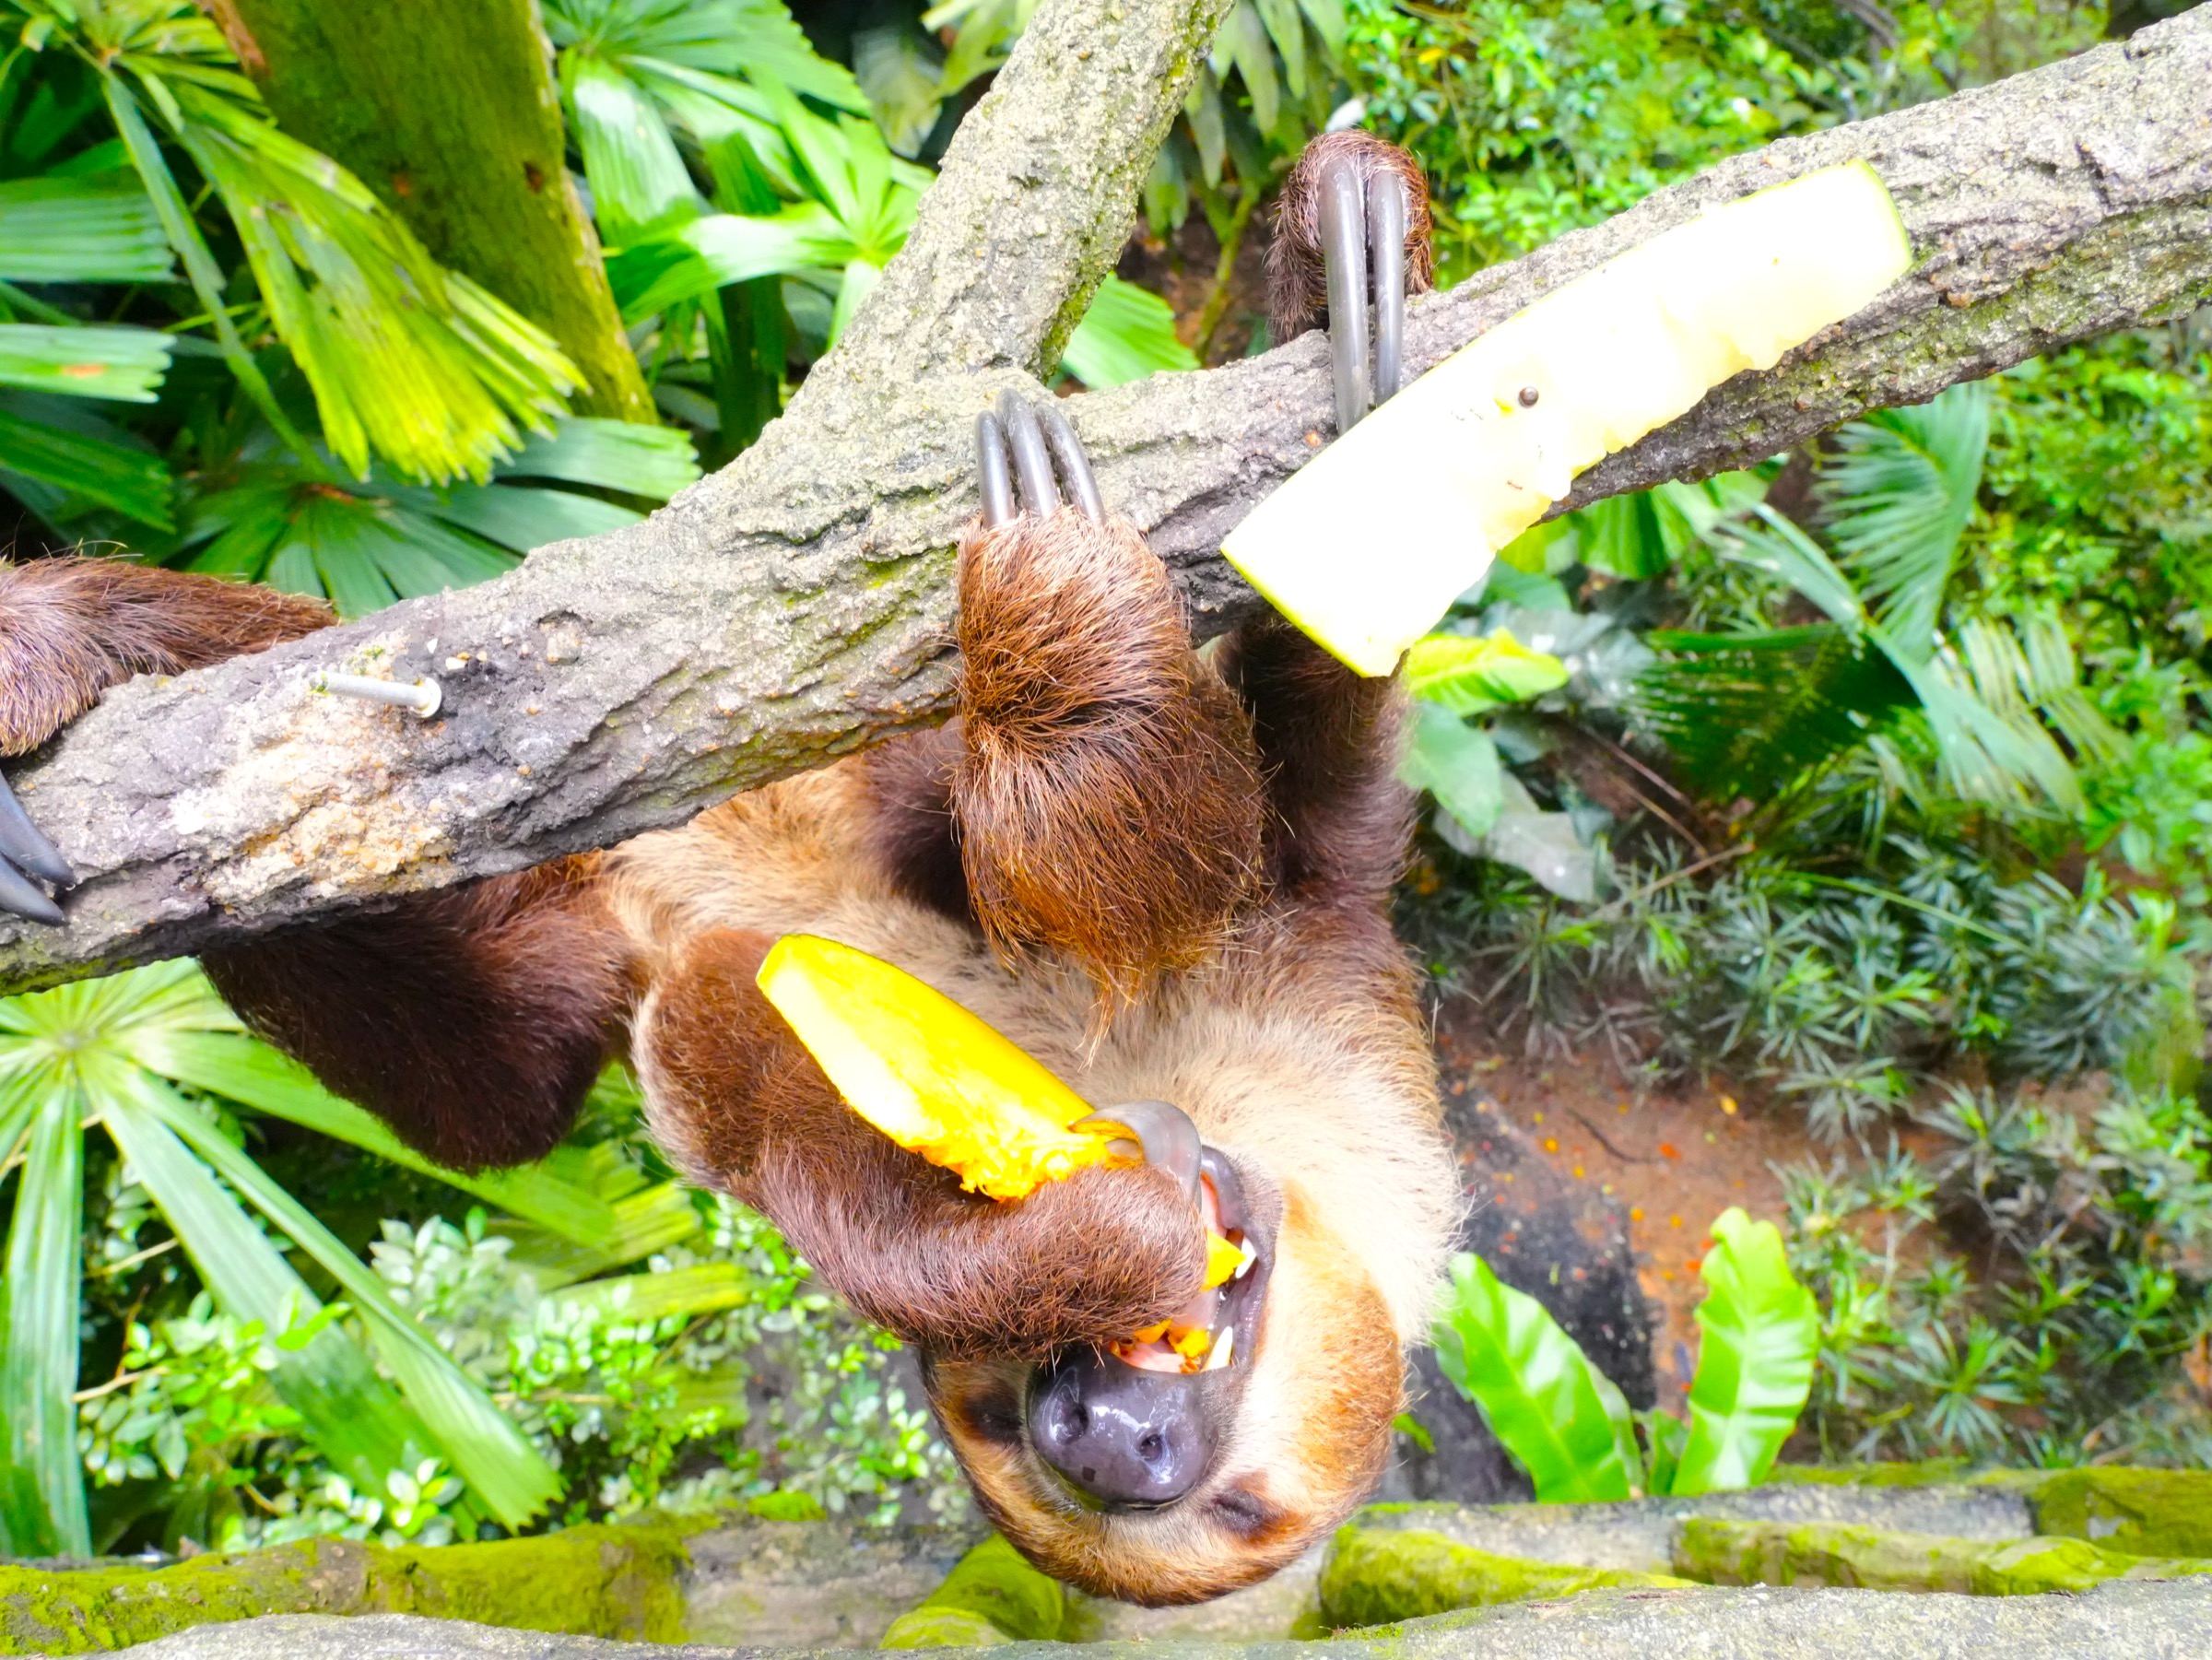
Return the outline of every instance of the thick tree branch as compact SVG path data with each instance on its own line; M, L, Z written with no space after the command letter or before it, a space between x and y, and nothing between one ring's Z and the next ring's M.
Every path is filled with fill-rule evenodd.
M1070 312L1125 231L1137 179L1218 0L1062 0L1048 6L925 205L923 221L840 351L761 442L641 526L544 550L500 583L406 605L259 657L117 689L17 781L30 808L85 876L65 930L0 934L0 977L16 985L52 982L677 824L721 797L942 716L952 696L950 550L971 498L970 423L998 385L1049 358ZM1408 347L1422 368L1540 294L1705 205L1852 155L1869 159L1897 193L1922 263L1877 304L1765 374L1740 376L1687 417L1586 475L1577 500L1741 464L1871 407L1916 400L2075 338L2189 310L2212 289L2212 8L2203 7L2132 40L1985 89L1740 158L1420 307ZM1072 406L1109 498L1149 530L1210 632L1253 602L1215 557L1220 536L1324 441L1329 400L1321 345L1311 338L1242 365L1087 395ZM433 723L307 693L305 676L321 665L441 678L448 711Z

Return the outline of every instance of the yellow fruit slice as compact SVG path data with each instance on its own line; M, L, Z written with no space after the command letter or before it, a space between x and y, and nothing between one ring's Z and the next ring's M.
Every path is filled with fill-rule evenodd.
M1002 1201L1021 1198L1041 1183L1109 1159L1107 1136L1069 1127L1093 1109L1050 1071L970 1011L899 968L849 946L818 936L794 935L778 939L762 962L757 983L853 1109L892 1140L960 1176L964 1187Z
M1771 367L1783 352L1862 309L1911 266L1910 243L1888 189L1863 160L1809 174L1706 211L1536 300L1414 382L1295 475L1233 530L1222 552L1287 617L1356 671L1381 677L1488 567L1496 553L1568 493L1575 475L1695 406L1708 391L1745 369Z
M1206 1270L1200 1289L1211 1289L1225 1283L1233 1277L1244 1260L1243 1251L1222 1236L1209 1232L1206 1239L1207 1254Z

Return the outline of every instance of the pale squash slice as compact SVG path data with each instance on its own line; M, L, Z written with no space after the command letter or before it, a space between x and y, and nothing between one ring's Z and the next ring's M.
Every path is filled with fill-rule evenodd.
M1110 1136L1071 1127L1094 1110L1047 1068L972 1013L902 970L863 951L827 938L794 934L780 938L767 954L757 977L759 985L854 1111L895 1142L959 1176L964 1187L1001 1201L1021 1198L1042 1183L1110 1160Z
M1542 518L1581 471L1693 408L1709 390L1744 370L1771 368L1785 351L1862 309L1910 268L1911 245L1892 199L1872 167L1853 160L1720 206L1641 244L1527 306L1418 378L1308 464L1234 529L1222 552L1286 617L1359 673L1381 677L1489 566L1498 550Z

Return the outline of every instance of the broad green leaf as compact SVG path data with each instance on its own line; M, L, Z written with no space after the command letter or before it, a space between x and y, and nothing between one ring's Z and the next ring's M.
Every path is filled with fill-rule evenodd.
M1253 0L1280 59L1283 79L1292 97L1303 98L1307 88L1306 76L1305 27L1297 0Z
M0 324L0 384L67 395L146 403L154 401L156 390L168 371L172 336L150 330L108 325L74 327L32 324Z
M544 10L548 31L565 59L580 53L629 66L648 63L727 77L770 79L824 103L856 112L866 112L866 100L848 70L820 56L781 0L546 0Z
M498 476L546 478L610 489L657 501L668 500L700 476L690 440L679 431L605 418L571 418L559 423L551 433L535 435L498 466Z
M1476 852L1524 871L1547 889L1571 901L1586 903L1595 900L1596 865L1594 851L1583 841L1570 812L1541 809L1520 781L1509 772L1500 778L1500 808Z
M1434 1335L1438 1363L1446 1379L1477 1407L1493 1434L1531 1476L1538 1500L1556 1503L1628 1500L1633 1484L1614 1411L1618 1391L1600 1389L1604 1377L1536 1301L1500 1283L1479 1257L1463 1252L1451 1264L1451 1288Z
M1703 1332L1697 1372L1688 1396L1690 1422L1671 1489L1682 1496L1747 1488L1762 1480L1794 1428L1809 1395L1820 1335L1819 1312L1810 1292L1792 1276L1780 1232L1771 1222L1752 1222L1740 1207L1731 1207L1712 1224L1712 1245L1699 1268L1709 1290L1695 1314Z
M1410 647L1404 664L1405 681L1411 696L1465 716L1482 713L1510 704L1525 701L1568 684L1568 670L1556 655L1525 648L1503 627L1481 637L1431 633Z
M1436 703L1424 701L1414 704L1412 727L1397 771L1399 779L1412 788L1430 792L1469 838L1478 841L1489 832L1502 806L1501 771L1495 745L1488 735L1467 725L1462 718Z
M232 1186L331 1275L366 1322L377 1352L453 1466L485 1507L509 1527L520 1527L559 1494L559 1478L515 1425L392 1300L383 1281L265 1171L180 1100L163 1090L156 1105L167 1124Z
M1844 566L1872 602L1893 645L1916 661L1925 661L1936 648L1936 628L1960 537L1973 514L1988 441L1991 401L1986 383L1962 382L1924 405L1878 411L1837 430L1834 451L1823 460L1816 488L1820 519Z
M1003 64L1007 48L1027 26L1039 0L950 0L923 14L922 27L938 34L947 28L957 29L944 69L942 90L948 97Z
M1110 274L1101 283L1081 322L1069 337L1060 367L1089 387L1101 388L1128 383L1158 371L1197 369L1197 356L1175 336L1173 310L1162 297Z
M175 280L176 275L160 219L142 185L133 177L50 177L0 181L0 279L41 283L109 281L140 283Z
M854 254L855 243L837 218L820 203L794 204L770 217L715 214L703 216L665 235L636 243L608 257L606 273L625 321L630 324L728 285L814 268L842 266Z
M1347 27L1344 0L1299 0L1300 7L1310 21L1332 60L1340 60L1345 49Z
M88 504L111 508L134 521L165 530L170 528L173 480L161 458L130 439L127 433L94 418L40 408L38 400L0 397L0 470L45 485L58 492L56 512Z
M86 1101L74 1083L19 1074L6 1079L0 1117L0 1160L13 1150L29 1107L31 1111L0 1286L0 1531L18 1555L90 1555L91 1542L77 1449L75 1404L79 1356L79 1234L83 1198L81 1117Z
M616 67L600 59L573 52L561 61L561 80L598 222L609 244L619 246L651 233L655 229L696 215L703 207L672 135L642 89Z
M852 42L853 73L889 146L900 155L914 157L936 125L943 100L939 89L943 70L942 54L927 41L904 23L891 23L855 31Z
M1250 0L1240 0L1219 26L1213 41L1210 64L1215 77L1225 83L1232 67L1240 74L1252 103L1253 122L1263 135L1274 131L1280 110L1281 88L1275 53L1264 23Z

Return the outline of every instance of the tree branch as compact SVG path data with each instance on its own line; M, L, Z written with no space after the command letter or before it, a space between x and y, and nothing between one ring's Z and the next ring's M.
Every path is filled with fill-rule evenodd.
M677 825L725 796L943 716L952 700L951 547L972 506L971 422L998 387L1050 359L1076 305L1125 234L1137 182L1220 0L1056 0L957 143L910 242L838 351L759 444L641 526L546 548L501 581L405 605L256 657L118 689L16 782L29 806L85 877L65 929L0 931L0 981L43 984ZM1421 369L1541 294L1706 205L1853 155L1871 160L1896 192L1922 263L1877 303L1764 373L1739 376L1685 418L1583 476L1576 501L1741 465L1873 407L1917 400L2073 339L2187 311L2212 292L2212 6L1992 88L1741 157L1418 308L1407 355ZM1323 443L1330 399L1321 342L1311 337L1249 362L1087 395L1071 405L1106 492L1177 569L1202 631L1217 631L1254 602L1216 556L1221 535ZM433 722L307 692L316 666L440 677L447 711Z

